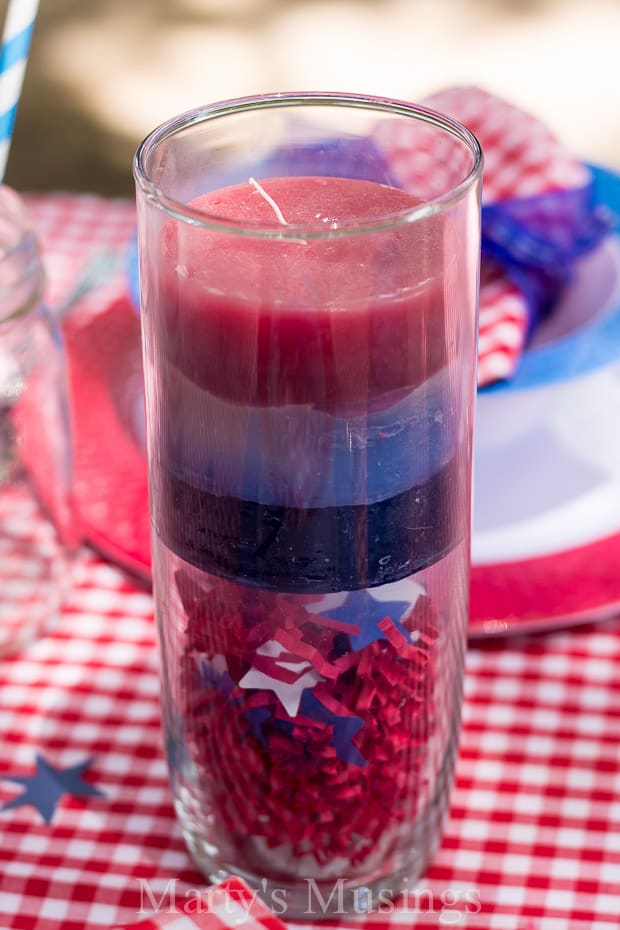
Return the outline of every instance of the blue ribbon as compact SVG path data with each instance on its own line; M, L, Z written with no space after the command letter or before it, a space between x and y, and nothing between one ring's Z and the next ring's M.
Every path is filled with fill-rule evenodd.
M594 185L592 181L584 186L525 198L516 198L482 206L482 253L499 261L509 277L526 297L529 314L529 334L538 322L548 314L562 289L571 280L576 259L592 249L609 233L613 226L612 214L602 206L595 206Z

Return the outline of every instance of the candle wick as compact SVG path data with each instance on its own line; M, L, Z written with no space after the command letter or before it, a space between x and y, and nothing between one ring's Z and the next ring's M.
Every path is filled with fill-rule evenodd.
M278 221L282 225L288 225L284 217L280 208L273 198L267 193L260 183L256 181L253 177L249 177L249 182L266 202L267 202L272 209Z

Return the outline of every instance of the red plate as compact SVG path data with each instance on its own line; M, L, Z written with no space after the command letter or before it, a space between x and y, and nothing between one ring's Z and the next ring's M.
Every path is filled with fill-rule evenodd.
M74 483L76 506L83 536L106 556L145 579L150 579L150 555L147 477L144 441L144 409L139 320L129 301L123 299L111 305L108 310L82 323L70 317L65 328L69 359L74 438Z
M585 546L534 559L472 567L470 621L470 635L485 636L542 630L611 617L620 610L620 534L615 534Z

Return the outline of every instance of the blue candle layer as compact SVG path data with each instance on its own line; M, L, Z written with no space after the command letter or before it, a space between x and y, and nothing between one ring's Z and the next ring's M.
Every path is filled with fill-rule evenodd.
M470 499L464 486L458 456L423 483L389 498L369 504L308 508L270 505L236 497L215 495L185 482L166 469L156 468L153 473L154 529L168 548L199 569L244 583L284 592L309 593L352 590L394 582L436 562L466 535L469 513L464 513L464 502Z

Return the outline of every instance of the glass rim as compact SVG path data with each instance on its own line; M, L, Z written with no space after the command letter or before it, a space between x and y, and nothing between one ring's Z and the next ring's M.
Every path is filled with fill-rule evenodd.
M348 93L299 92L264 94L234 98L197 107L170 118L151 131L138 146L133 160L133 174L138 189L149 201L173 218L198 227L257 238L298 239L328 239L356 233L372 232L420 220L445 211L464 197L482 175L484 158L480 142L468 128L448 115L421 105L383 97ZM151 180L147 167L148 160L158 147L181 131L209 121L252 111L304 106L317 107L338 107L388 113L433 125L456 138L469 149L473 159L471 168L459 182L444 192L411 207L388 213L369 222L354 220L326 229L318 229L305 224L255 223L242 222L192 207L166 193Z

